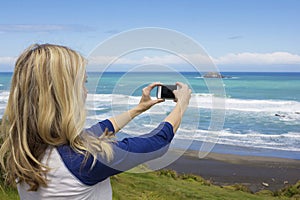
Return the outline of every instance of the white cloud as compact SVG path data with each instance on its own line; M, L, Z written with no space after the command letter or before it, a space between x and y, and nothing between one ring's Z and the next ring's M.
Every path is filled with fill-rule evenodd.
M242 53L238 53L236 54L232 53L216 58L211 58L214 63L218 65L265 65L288 64L300 64L300 55L288 53L288 52L259 53L253 53L246 52ZM115 57L101 56L90 58L90 64L103 64L116 58L116 64L145 64L149 63L170 64L184 64L187 62L178 56L174 55L165 55L163 56L145 56L141 58L137 59L127 58L120 58L118 59ZM201 57L201 61L202 59L205 64L209 62L208 58L202 55L182 55L189 59L196 60L196 56Z
M300 55L288 53L289 52L282 52L264 53L266 54L258 53L254 53L244 52L246 53L229 54L222 56L218 58L211 58L216 65L239 66L246 66L251 67L267 65L279 65L277 64L286 65L300 65ZM116 57L105 56L89 57L89 64L93 66L94 65L108 64L109 61L116 60L115 64L134 65L154 64L165 65L174 65L183 66L188 63L179 56L173 55L164 55L158 56L142 56L138 58L122 57L117 59ZM203 62L200 64L207 63L209 66L210 60L208 57L199 55L192 54L194 55L183 55L183 57L196 62ZM15 63L16 57L0 57L0 66L8 66L12 67ZM234 67L238 70L243 69ZM252 68L248 69L251 70Z
M0 57L0 65L10 65L10 66L14 65L14 64L16 60L16 58L14 57Z
M124 57L120 58L108 56L102 56L90 57L89 60L89 64L93 65L100 64L107 64L108 62L115 61L115 64L122 64L135 65L142 64L157 63L165 65L168 64L181 64L185 63L185 61L179 57L174 55L166 55L164 56L144 56L140 58L136 58L138 59Z
M213 58L213 61L218 65L266 65L287 64L300 64L300 55L288 53L289 52L284 52L262 53L254 53L244 52L246 53L241 53L233 54L233 53L225 55L218 58Z
M89 64L93 65L98 64L107 64L112 61L116 64L131 64L129 65L155 64L168 65L173 64L178 65L187 64L188 62L202 64L210 64L212 61L210 57L204 54L180 54L182 55L168 54L170 55L165 55L145 56L141 56L137 58L130 57L130 56L123 57L117 58L119 57L109 56L99 56L89 57Z

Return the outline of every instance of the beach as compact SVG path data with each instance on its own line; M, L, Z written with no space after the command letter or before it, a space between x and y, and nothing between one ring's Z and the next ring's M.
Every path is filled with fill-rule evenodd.
M223 186L227 185L240 184L247 186L253 193L264 189L274 191L281 189L290 184L294 184L300 180L300 160L282 158L270 157L250 156L227 154L213 153L209 153L205 158L199 159L197 151L187 151L177 160L165 168L174 170L179 173L199 175L207 180L209 180L214 184Z

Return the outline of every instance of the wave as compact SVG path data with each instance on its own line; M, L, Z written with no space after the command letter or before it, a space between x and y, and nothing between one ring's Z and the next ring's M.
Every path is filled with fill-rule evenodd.
M255 132L251 132L244 134L232 132L228 130L223 130L216 132L217 131L199 130L195 130L179 129L179 130L175 137L179 139L190 139L199 141L204 142L209 142L228 145L245 147L264 148L280 150L291 151L300 151L300 133L296 132L290 132L283 134L275 135L271 135Z
M226 108L232 110L244 111L261 112L291 112L300 111L300 102L295 101L277 100L253 100L233 99L226 99Z
M296 126L300 123L300 102L295 101L277 100L258 100L226 98L215 97L214 95L205 93L197 93L192 95L190 106L192 113L187 113L186 119L190 120L194 115L195 108L204 109L226 109L227 116L236 116L239 118L247 119L255 111L259 119L265 118L271 116L270 120L274 120L273 117L277 116L279 120L270 121L270 124L275 123L281 123ZM285 133L272 135L251 131L241 133L233 128L224 130L218 132L214 132L206 130L191 130L191 124L184 121L176 136L177 139L184 139L201 141L214 142L221 144L249 147L254 147L293 151L300 151L300 133L296 131L298 129L288 129ZM86 125L89 126L95 123L99 120L107 119L116 113L123 111L139 103L140 97L136 96L113 94L89 94L87 100L86 105L88 112L87 121ZM123 130L129 134L140 133L142 129L149 130L155 128L157 124L154 121L159 121L162 115L167 115L176 104L171 100L155 106L144 114L151 116L151 120L154 120L153 124L146 123L143 116L135 118L136 126L130 124ZM2 91L0 94L0 119L9 97L9 91ZM219 102L225 101L224 107L214 105L214 101Z
M264 112L281 113L279 112L288 113L296 113L300 112L300 102L296 101L278 100L260 100L244 99L226 98L216 97L212 95L194 94L192 97L190 104L193 107L205 108L210 109L220 109L240 111L247 112Z
M280 100L259 100L247 99L225 98L217 97L212 94L206 93L196 93L191 95L192 97L189 106L190 108L211 109L224 109L227 111L234 110L232 111L251 112L268 112L278 116L282 121L287 121L295 119L300 119L300 102L296 101ZM88 94L87 100L86 102L88 110L104 110L115 106L128 108L128 106L132 106L138 104L140 100L140 96L133 96L118 94ZM0 92L0 104L6 104L8 100L9 95L9 91ZM165 107L170 107L174 106L174 102L171 100L166 100L162 105ZM154 99L157 97L153 97Z
M6 101L7 103L9 95L9 91L1 91L0 94L0 101Z
M219 131L199 130L191 130L187 128L179 128L175 136L176 143L179 144L183 141L190 141L189 144L193 141L206 142L234 146L240 147L269 149L300 152L300 132L290 132L282 134L274 135L276 134L265 134L253 131L249 131L248 133L242 134L238 132L233 132L228 129ZM145 124L139 123L137 124L129 125L122 129L123 132L131 136L138 136L145 133L149 132L158 126L156 124Z
M300 102L296 101L278 100L260 100L244 99L226 98L216 97L212 94L206 93L197 93L192 95L189 107L192 107L208 109L220 109L240 111L247 112L261 112L284 113L294 113L294 118L300 110ZM110 103L110 105L134 105L139 103L140 97L136 96L132 96L115 94L92 94L88 96L87 101L99 103ZM164 102L164 106L173 106L174 102L171 100L167 100Z
M241 77L230 77L232 76L226 77L226 76L222 79L238 79ZM206 77L200 76L197 76L192 78L196 79L203 79Z

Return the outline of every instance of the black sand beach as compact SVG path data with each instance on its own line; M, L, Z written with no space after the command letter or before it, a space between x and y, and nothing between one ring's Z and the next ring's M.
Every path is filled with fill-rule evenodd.
M232 185L237 183L245 185L253 192L255 192L263 189L267 189L273 191L280 189L289 184L295 184L300 178L300 160L286 159L282 158L253 156L244 156L227 154L209 153L204 159L199 159L196 151L188 151L182 155L179 159L165 168L166 169L172 169L178 172L178 173L193 174L199 175L217 185Z

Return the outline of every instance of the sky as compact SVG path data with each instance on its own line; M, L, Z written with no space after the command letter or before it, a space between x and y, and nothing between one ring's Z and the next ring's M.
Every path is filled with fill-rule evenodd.
M2 0L0 10L0 71L13 71L13 66L16 59L25 48L34 43L53 43L67 46L76 50L87 57L95 47L104 41L115 36L129 30L146 27L158 27L173 30L183 34L197 42L205 51L220 71L269 71L300 72L300 1L296 0L176 0L129 0L91 1L75 0L69 1L53 0L49 1L31 0L22 1L12 0ZM126 59L119 60L120 64L127 65L149 62L160 62L165 65L177 65L181 71L185 70L184 63L174 55L156 54L144 52L135 60L129 55Z

